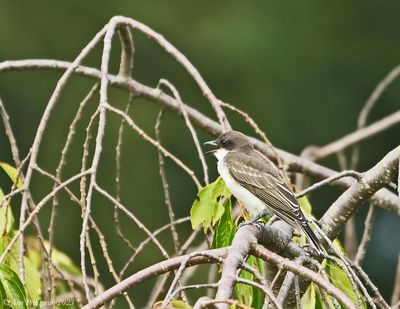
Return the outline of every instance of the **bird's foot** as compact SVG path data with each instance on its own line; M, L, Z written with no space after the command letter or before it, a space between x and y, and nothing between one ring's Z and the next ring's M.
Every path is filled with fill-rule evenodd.
M265 223L261 221L257 221L252 220L248 221L244 221L239 224L238 229L242 228L244 226L252 225L258 228L258 229L262 229L263 228Z

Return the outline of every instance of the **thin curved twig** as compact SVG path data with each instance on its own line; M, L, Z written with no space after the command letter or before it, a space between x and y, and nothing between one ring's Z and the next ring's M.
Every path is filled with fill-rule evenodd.
M174 224L172 224L175 220L175 215L172 206L171 199L169 191L169 186L164 165L164 158L162 152L158 149L159 172L161 179L163 188L165 203L168 212L169 218L171 224L170 227L172 238L174 244L175 252L178 253L180 247L178 234L176 228ZM162 118L164 114L164 110L161 110L158 115L155 126L156 141L161 145L161 139L160 130Z
M158 88L162 85L166 86L172 93L174 98L176 99L181 109L181 112L183 116L185 122L192 136L193 141L197 151L202 166L204 177L204 181L206 185L209 184L208 169L208 167L202 150L198 139L197 134L193 126L185 108L179 93L177 90L168 80L164 79L160 79L159 83L156 88Z
M365 220L364 227L364 229L361 241L358 247L356 255L354 260L355 264L360 265L361 265L364 259L366 251L366 248L371 238L372 230L375 217L376 209L376 208L373 203L372 203L369 208L367 216Z
M163 155L170 158L190 176L196 185L199 191L202 186L196 177L193 171L190 169L180 160L170 152L168 151L156 141L153 139L134 123L132 119L122 111L108 104L104 104L105 109L106 109L122 117L131 128L136 131L139 135L143 137L143 139L149 142L163 153Z

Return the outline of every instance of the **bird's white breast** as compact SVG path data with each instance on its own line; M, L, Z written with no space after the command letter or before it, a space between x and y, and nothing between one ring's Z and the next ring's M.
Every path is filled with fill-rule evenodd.
M229 170L226 164L224 159L228 151L224 149L218 149L215 153L216 158L218 159L218 163L217 167L220 175L225 182L226 185L230 191L235 197L238 200L243 204L251 217L254 217L267 207L263 202L250 192L242 186L230 175Z

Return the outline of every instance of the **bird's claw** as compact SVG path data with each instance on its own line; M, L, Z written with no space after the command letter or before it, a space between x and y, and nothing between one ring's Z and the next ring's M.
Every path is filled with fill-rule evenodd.
M239 224L238 229L242 228L244 226L252 225L258 227L256 228L262 229L264 226L264 222L260 221L256 220L258 221L249 220L251 221L244 221Z

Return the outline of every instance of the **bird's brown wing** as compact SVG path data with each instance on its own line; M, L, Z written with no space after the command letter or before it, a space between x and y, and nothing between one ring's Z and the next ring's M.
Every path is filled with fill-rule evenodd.
M307 224L305 218L293 193L288 187L272 162L266 160L254 152L249 154L237 152L232 152L226 155L225 160L231 176L241 185L262 201L279 217L296 228L299 223L302 225Z

